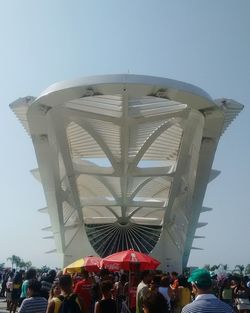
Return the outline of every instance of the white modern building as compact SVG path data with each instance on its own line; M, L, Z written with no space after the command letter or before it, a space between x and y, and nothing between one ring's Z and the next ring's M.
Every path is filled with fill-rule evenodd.
M179 272L186 265L191 251L194 238L202 238L197 230L207 224L199 220L201 213L212 209L202 206L207 184L220 173L211 168L219 139L227 127L242 109L242 105L230 99L213 100L206 92L192 85L178 81L162 78L132 75L105 75L58 83L51 86L39 96L20 98L11 104L12 109L32 138L38 162L38 169L32 170L33 175L42 182L48 206L40 211L49 213L51 225L43 229L52 233L46 238L54 238L57 252L61 258L62 265L68 264L78 258L87 255L95 255L106 256L114 252L131 248L150 254L161 261L163 269L174 268Z

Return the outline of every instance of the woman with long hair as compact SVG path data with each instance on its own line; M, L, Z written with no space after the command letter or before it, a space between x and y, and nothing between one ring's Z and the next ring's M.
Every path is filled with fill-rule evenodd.
M61 293L61 289L59 284L59 280L58 282L53 283L52 287L49 293L49 297L48 302L49 302L60 295Z

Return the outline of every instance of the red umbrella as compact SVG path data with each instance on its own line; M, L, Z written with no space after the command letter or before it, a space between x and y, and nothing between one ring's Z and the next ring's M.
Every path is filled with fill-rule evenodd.
M146 270L155 270L160 264L160 262L150 256L134 250L130 249L131 250L127 250L115 253L103 259L102 260L100 264L102 268L103 267L111 271L119 271L120 269L127 270L127 271L132 270L132 269L141 271Z
M89 272L98 272L100 269L100 263L101 259L100 257L90 256L86 256L88 257L84 257L74 262L66 267L65 266L64 272L67 273L81 272L82 269L84 269Z

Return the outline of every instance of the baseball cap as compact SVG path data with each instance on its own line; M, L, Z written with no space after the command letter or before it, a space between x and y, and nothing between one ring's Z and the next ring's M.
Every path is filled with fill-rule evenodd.
M210 274L207 270L203 268L200 268L193 271L188 279L188 283L189 282L196 284L198 288L204 288L209 287L212 285L212 281L210 275Z

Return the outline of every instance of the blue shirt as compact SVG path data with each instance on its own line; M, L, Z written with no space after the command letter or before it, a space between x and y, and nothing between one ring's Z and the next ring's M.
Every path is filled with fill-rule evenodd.
M48 303L46 299L42 297L31 297L29 298L28 298L23 301L19 310L19 313L46 313Z
M21 293L20 297L22 298L26 298L27 296L28 282L30 281L26 280L25 280L22 285L21 289Z
M181 313L234 313L233 309L228 305L220 300L212 294L201 294L196 297L196 298L192 303L188 304L182 309Z

